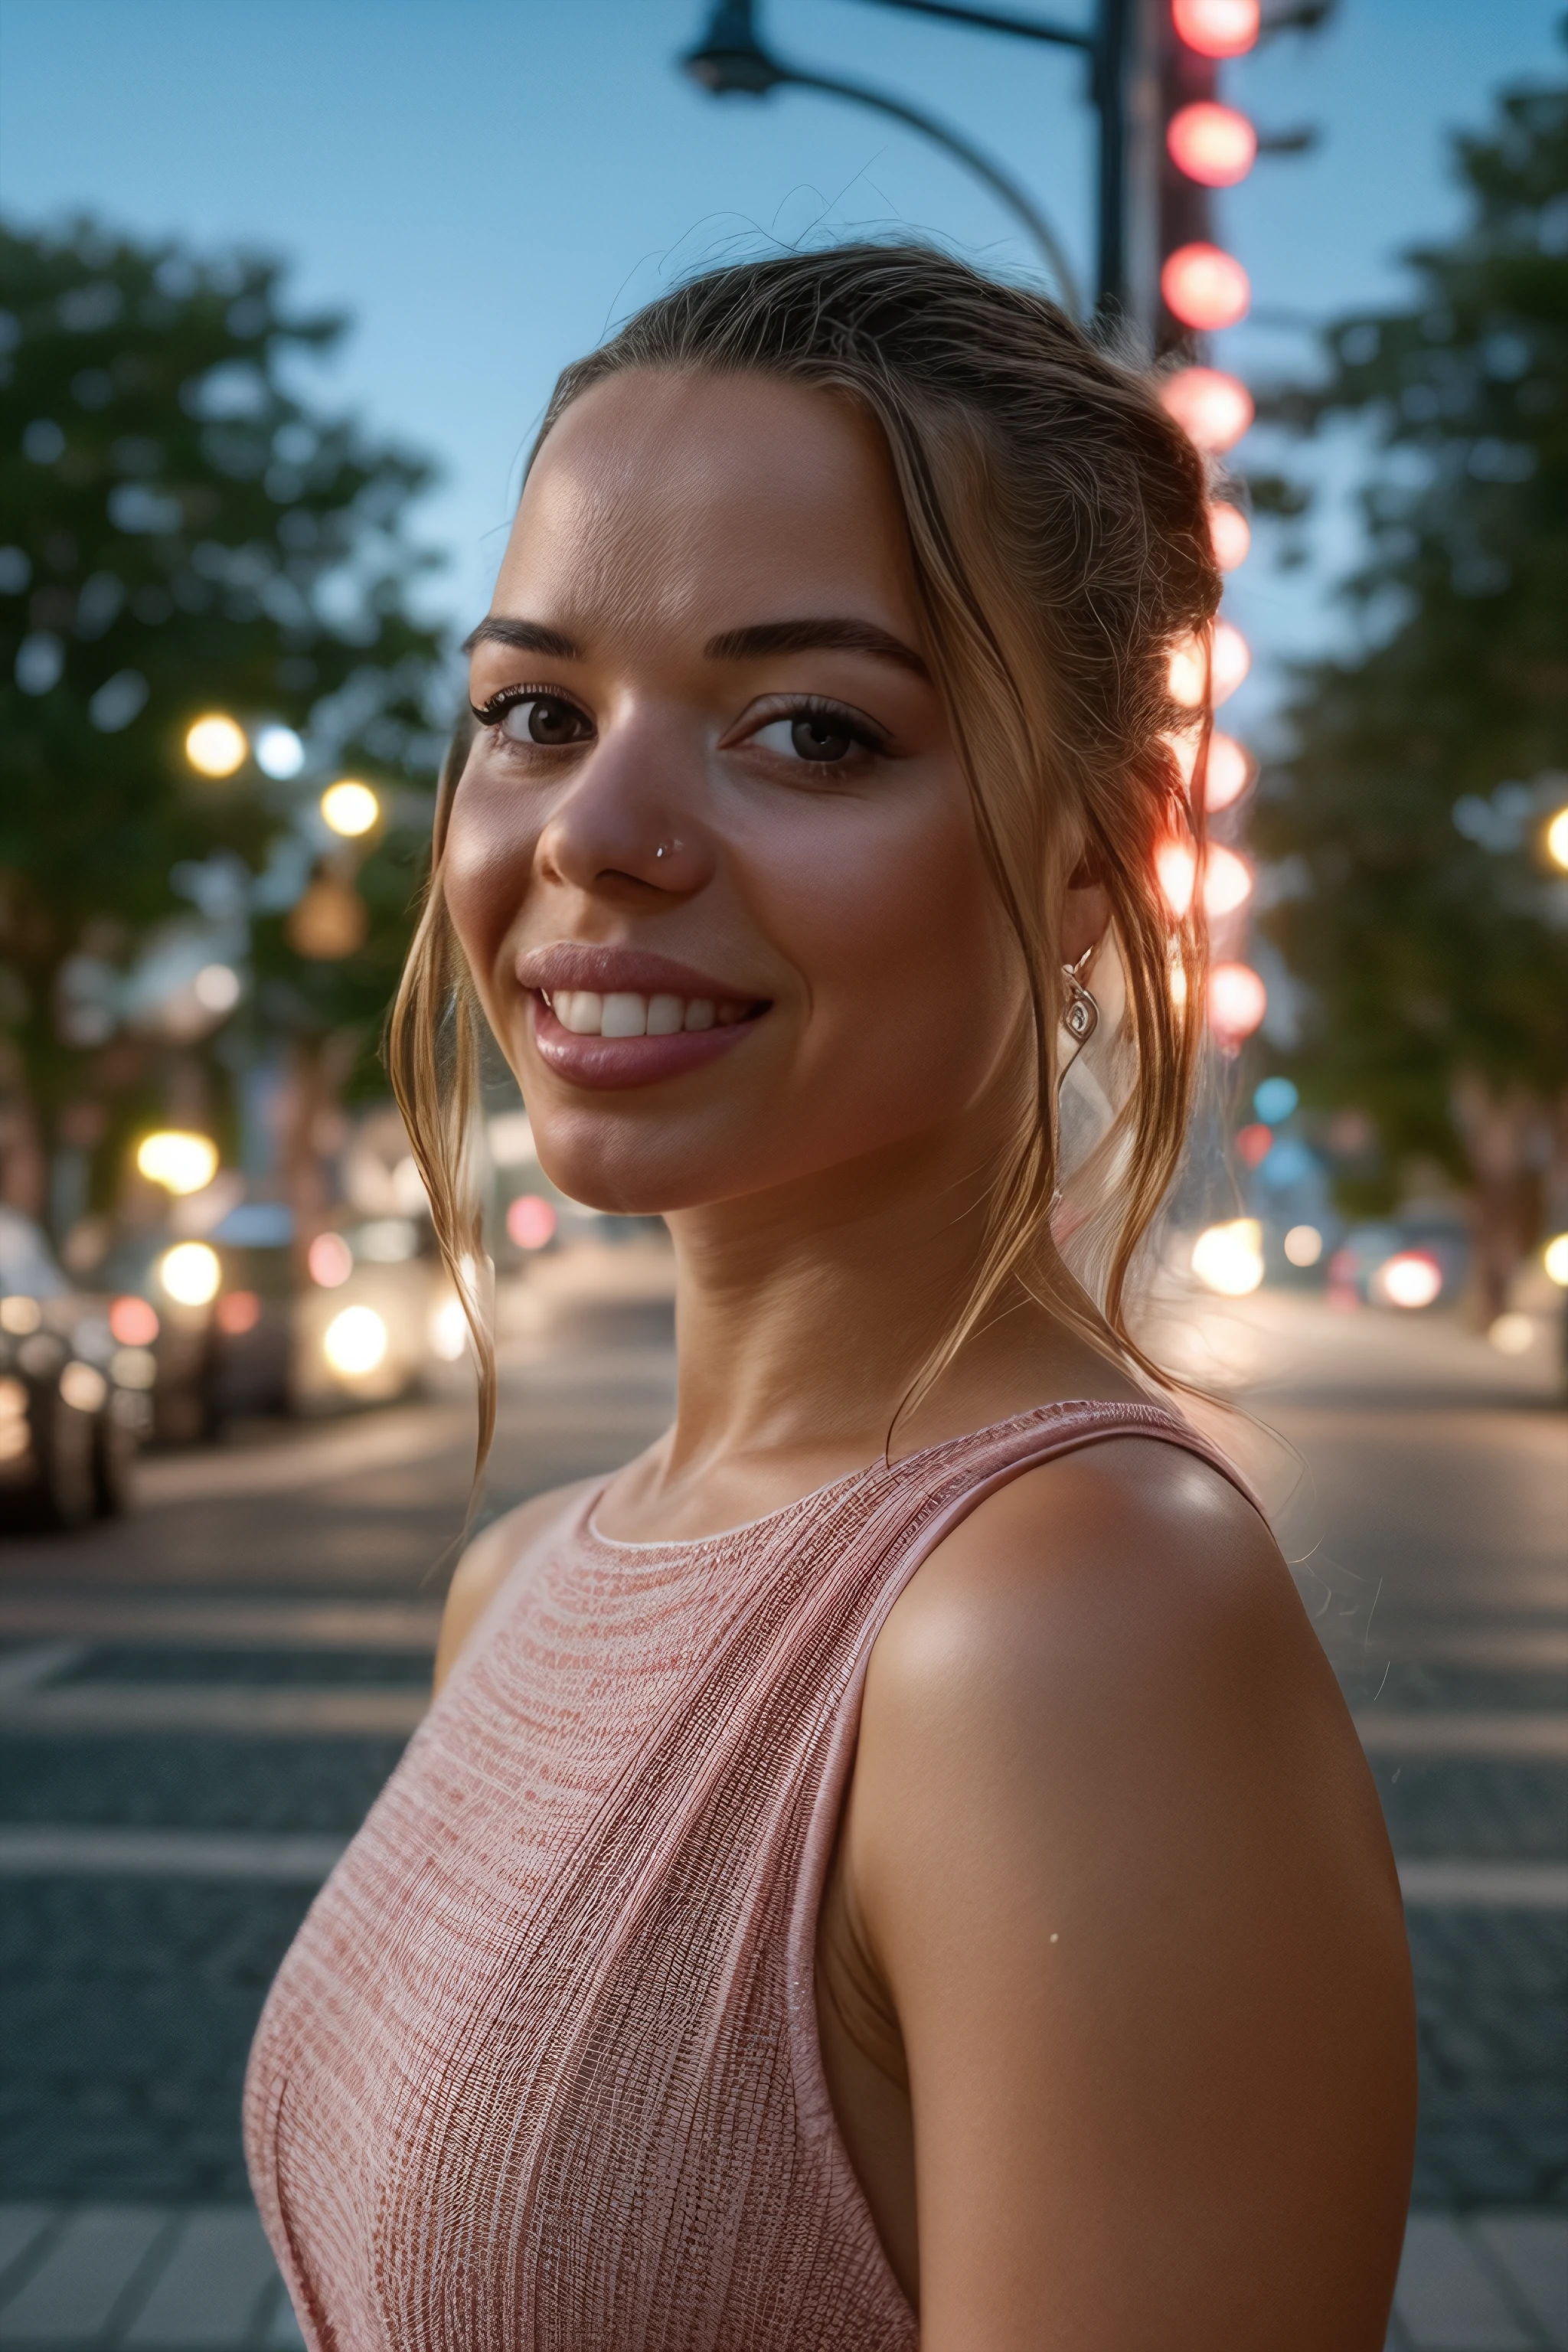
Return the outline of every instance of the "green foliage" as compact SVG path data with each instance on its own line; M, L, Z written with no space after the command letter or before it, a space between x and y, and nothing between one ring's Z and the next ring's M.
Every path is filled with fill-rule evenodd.
M1364 499L1370 560L1346 593L1368 639L1364 654L1303 669L1289 709L1292 756L1266 773L1251 830L1284 887L1263 923L1308 991L1309 1013L1295 1068L1310 1101L1358 1106L1376 1121L1390 1164L1420 1154L1471 1182L1478 1173L1468 1101L1551 1105L1568 1080L1568 886L1544 857L1544 821L1568 799L1568 88L1505 93L1490 133L1457 142L1471 218L1455 242L1409 256L1418 286L1410 309L1342 318L1326 333L1326 378L1276 399L1270 413L1306 432L1335 414L1361 417L1384 453Z
M437 635L410 614L407 592L426 560L406 539L406 508L430 479L427 466L314 405L301 387L312 358L331 350L344 322L288 309L276 263L136 245L83 222L58 235L0 227L0 1014L46 1137L63 1105L155 1092L159 1057L172 1050L153 1019L62 1016L62 984L126 982L152 941L226 893L243 963L251 892L261 874L252 992L222 1036L179 1048L207 1056L281 1030L309 1035L356 1024L368 1035L385 1003L407 934L433 757L426 709L440 652ZM310 964L286 944L287 898L310 878L300 814L324 777L271 783L253 767L216 784L193 774L182 748L192 719L216 709L247 726L280 721L377 785L394 815L358 877L373 921L363 954Z

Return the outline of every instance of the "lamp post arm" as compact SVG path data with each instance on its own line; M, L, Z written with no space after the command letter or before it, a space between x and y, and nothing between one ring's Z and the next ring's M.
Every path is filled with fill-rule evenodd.
M1000 202L1022 222L1039 250L1056 281L1062 305L1074 319L1081 316L1081 301L1074 273L1059 241L1046 217L1025 193L984 154L963 137L920 110L863 84L780 68L776 78L780 83L815 90L866 106L909 126L945 149L988 186Z
M1095 47L1095 34L1040 20L955 5L955 0L872 0L872 4L897 7L906 11L1091 53Z

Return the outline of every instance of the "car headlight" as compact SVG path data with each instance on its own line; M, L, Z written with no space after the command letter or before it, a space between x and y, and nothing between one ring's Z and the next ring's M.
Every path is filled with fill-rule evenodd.
M169 1297L181 1305L195 1307L205 1305L215 1297L221 1284L222 1266L216 1252L204 1242L189 1241L176 1244L165 1252L158 1263L158 1279Z
M108 1383L102 1373L94 1367L78 1359L68 1362L59 1375L58 1389L63 1402L73 1409L88 1414L94 1414L101 1409L108 1396Z
M383 1318L369 1307L356 1305L343 1309L328 1326L321 1341L324 1358L331 1370L345 1378L362 1377L378 1369L388 1352L389 1334Z

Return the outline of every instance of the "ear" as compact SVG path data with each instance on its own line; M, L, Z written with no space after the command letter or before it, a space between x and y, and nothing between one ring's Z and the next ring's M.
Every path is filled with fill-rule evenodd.
M1076 869L1069 881L1064 903L1060 936L1062 961L1071 965L1103 937L1110 919L1110 902L1108 893L1092 877L1087 862Z

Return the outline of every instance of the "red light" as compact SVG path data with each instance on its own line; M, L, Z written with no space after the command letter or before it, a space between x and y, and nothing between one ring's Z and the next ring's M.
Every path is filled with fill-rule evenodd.
M1211 504L1209 509L1211 539L1215 563L1222 572L1228 572L1236 569L1245 561L1250 548L1250 528L1247 519L1238 509L1227 502L1219 501Z
M148 1301L137 1296L128 1295L116 1299L110 1307L108 1319L112 1336L121 1346L144 1347L151 1345L158 1336L160 1324L157 1313Z
M1159 395L1163 405L1202 452L1215 456L1227 451L1246 434L1254 419L1254 404L1247 389L1237 378L1220 371L1195 366L1181 369L1162 383Z
M1182 41L1203 56L1220 58L1242 55L1255 46L1258 37L1260 22L1259 0L1173 0L1173 21Z
M1229 621L1221 618L1215 625L1212 646L1210 676L1212 701L1216 708L1233 694L1247 676L1251 663L1250 650L1244 636Z
M350 1246L341 1234L328 1230L317 1234L311 1242L307 1254L307 1264L311 1279L321 1287L332 1288L340 1286L348 1280L353 1270L353 1257Z
M1167 128L1167 148L1173 161L1186 176L1209 187L1226 187L1240 182L1250 171L1257 156L1258 136L1249 120L1237 110L1210 100L1185 105L1173 117Z
M1178 921L1185 915L1193 898L1195 877L1195 855L1191 847L1180 842L1169 841L1162 845L1156 856L1156 873L1170 914Z
M507 1210L506 1223L509 1235L516 1245L527 1251L543 1247L554 1235L557 1224L556 1212L551 1202L542 1196L526 1194L513 1200Z
M1205 806L1211 813L1230 805L1240 797L1252 779L1252 763L1239 743L1230 735L1215 730L1210 740L1205 776Z
M1235 911L1250 896L1253 887L1252 873L1243 859L1221 844L1210 844L1206 854L1203 896L1205 915L1211 919L1218 919Z
M254 1328L260 1320L262 1309L259 1297L252 1291L241 1290L224 1295L217 1302L215 1314L218 1328L228 1336L242 1336Z
M1184 246L1169 256L1161 271L1161 290L1167 307L1175 318L1196 331L1214 331L1232 326L1246 317L1250 302L1250 284L1240 262L1216 247L1200 242Z
M1264 1123L1253 1123L1243 1128L1236 1137L1236 1148L1238 1155L1248 1169L1257 1169L1268 1156L1274 1140L1272 1129Z
M1222 1045L1233 1048L1259 1027L1267 1010L1267 991L1259 975L1243 962L1226 962L1215 966L1208 976L1207 1008L1210 1027Z

